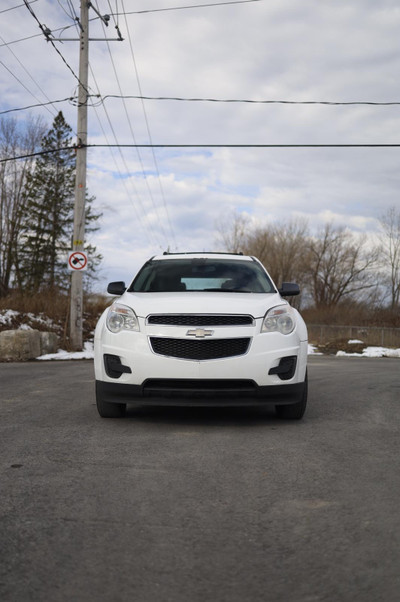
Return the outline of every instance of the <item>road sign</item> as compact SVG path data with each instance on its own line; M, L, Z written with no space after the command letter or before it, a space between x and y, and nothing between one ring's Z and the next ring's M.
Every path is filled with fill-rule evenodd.
M87 256L84 252L78 251L70 251L68 259L68 269L72 271L83 271L87 270L88 264L88 260Z

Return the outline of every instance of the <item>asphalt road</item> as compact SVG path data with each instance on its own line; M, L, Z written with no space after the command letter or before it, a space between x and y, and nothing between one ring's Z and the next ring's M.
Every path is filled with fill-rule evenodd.
M24 364L0 364L1 469L0 540L0 599L4 602L112 601L157 602L337 602L398 602L400 593L400 473L399 466L400 416L400 360L334 357L310 357L309 380L309 407L302 422L279 421L272 412L256 409L168 409L130 410L123 420L101 420L94 404L92 362L35 362Z

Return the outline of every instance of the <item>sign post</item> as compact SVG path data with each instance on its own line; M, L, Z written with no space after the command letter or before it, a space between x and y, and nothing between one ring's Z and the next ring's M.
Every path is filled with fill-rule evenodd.
M84 255L85 215L86 182L87 140L87 110L88 88L88 66L89 24L88 13L89 3L81 0L80 27L79 87L78 96L78 110L76 164L74 223L72 249L78 262L72 270L71 279L70 335L71 346L75 350L82 350L83 346L83 295L82 268L79 268L79 257Z

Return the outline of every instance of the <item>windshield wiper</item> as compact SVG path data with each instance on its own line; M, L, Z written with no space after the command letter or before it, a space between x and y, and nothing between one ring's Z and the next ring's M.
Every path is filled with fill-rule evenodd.
M231 293L250 293L253 292L249 290L237 289L231 289L211 288L206 288L208 289L203 289L204 292L212 292Z

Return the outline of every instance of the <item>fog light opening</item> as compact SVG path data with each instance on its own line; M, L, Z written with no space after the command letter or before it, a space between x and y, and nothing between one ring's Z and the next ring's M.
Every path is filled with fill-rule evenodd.
M131 368L128 366L123 365L119 356L108 354L104 354L104 364L107 375L111 378L118 378L124 373L132 373Z
M274 367L269 370L269 375L273 375L276 374L282 380L290 380L294 376L296 368L297 362L297 356L286 356L288 357L281 358L278 366Z

